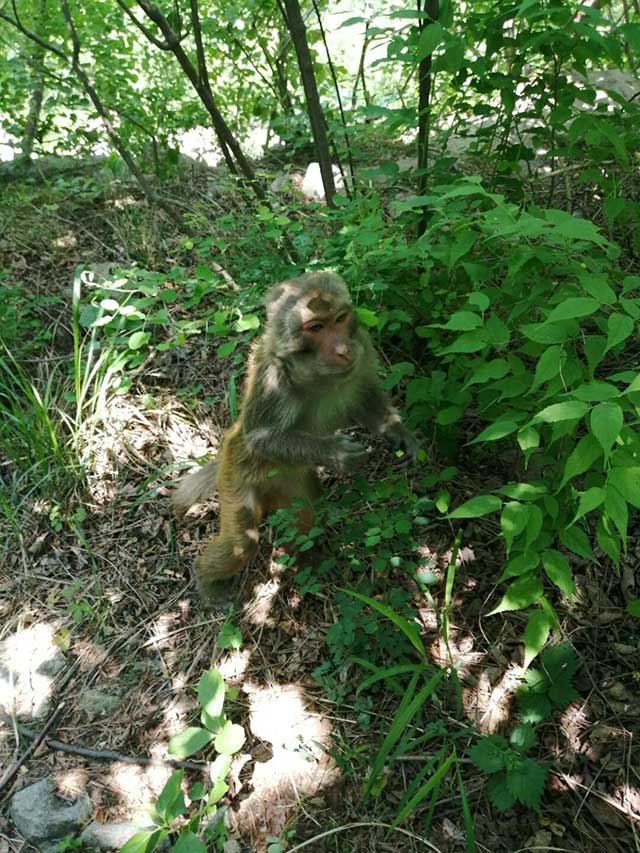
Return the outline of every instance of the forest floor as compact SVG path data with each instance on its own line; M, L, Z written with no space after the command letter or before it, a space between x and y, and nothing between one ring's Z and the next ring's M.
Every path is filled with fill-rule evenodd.
M342 583L339 574L323 582L322 594L300 596L291 573L275 562L267 531L257 561L243 574L233 621L243 636L240 649L222 648L217 638L226 619L201 610L189 568L216 523L216 504L178 523L172 516L168 496L177 463L215 449L228 422L225 367L198 337L141 372L128 395L112 397L94 445L80 537L64 525L55 525L46 506L35 500L21 522L20 541L0 521L0 637L6 652L14 635L27 644L30 631L44 625L60 659L49 686L55 698L29 727L40 733L57 710L47 736L96 751L115 750L123 759L105 761L40 746L2 796L0 853L29 850L8 820L6 808L11 792L45 776L54 776L64 793L88 792L98 821L122 819L155 797L171 771L169 767L125 763L125 757L166 757L167 740L183 727L196 706L193 688L202 671L215 664L238 693L227 713L245 728L247 740L232 769L227 820L246 850L266 851L268 836L277 836L294 848L314 837L305 850L347 853L394 850L461 853L467 849L458 787L442 787L427 844L420 840L422 811L402 825L408 835L388 834L385 825L424 757L410 754L387 769L382 795L362 803L362 755L373 754L398 702L391 691L380 690L374 714L380 725L363 728L357 708L323 691L311 674L327 656L324 637L336 619L331 600ZM640 849L640 695L637 630L624 610L637 568L640 545L633 545L620 571L574 558L577 596L559 606L562 636L571 640L580 661L575 684L581 697L545 728L536 756L553 763L540 815L520 807L501 815L491 807L484 792L485 778L466 760L460 763L480 850L494 853L536 850L623 853ZM70 362L71 283L76 265L115 262L127 267L126 236L117 209L100 201L79 201L71 197L47 212L36 197L15 207L21 213L5 224L0 244L5 272L0 288L19 286L30 295L52 339L27 358L40 375ZM520 670L523 618L483 617L495 600L495 580L502 555L498 527L483 519L466 524L450 614L450 653L462 680L464 717L484 732L501 731L508 718ZM427 527L424 540L438 582L431 588L437 609L442 603L453 532L445 521ZM485 489L497 471L462 459L452 488L462 500ZM449 660L430 604L411 588L422 621L421 632L432 661L444 664ZM27 746L16 742L12 721L0 717L0 767L7 768ZM387 460L379 453L365 476L382 477ZM93 690L113 701L102 711L87 701ZM181 389L195 387L202 402L187 407ZM153 248L158 257L172 249L160 239Z

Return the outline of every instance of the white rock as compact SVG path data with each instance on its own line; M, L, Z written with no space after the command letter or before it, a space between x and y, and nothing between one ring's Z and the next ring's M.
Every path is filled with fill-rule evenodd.
M64 656L60 648L54 643L55 628L47 623L38 623L11 635L0 643L0 706L4 706L6 712L11 713L14 707L19 717L37 719L47 715L49 710L54 678L66 665Z
M319 163L314 161L308 165L302 184L301 189L304 195L311 200L324 200L325 196ZM336 189L341 189L344 185L340 171L336 165L332 165Z

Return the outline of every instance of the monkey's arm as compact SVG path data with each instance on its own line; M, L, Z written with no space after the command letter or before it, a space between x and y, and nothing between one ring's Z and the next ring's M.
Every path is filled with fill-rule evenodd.
M393 406L387 395L377 382L371 382L363 391L361 402L356 408L353 414L356 423L373 433L381 436L395 449L403 450L411 460L415 459L420 443L412 433L405 428L397 411Z
M366 449L357 442L345 436L334 434L316 434L297 428L296 423L299 411L293 398L281 387L276 394L253 394L247 400L242 414L243 432L249 451L273 462L296 465L327 465L341 473L358 466L366 458Z

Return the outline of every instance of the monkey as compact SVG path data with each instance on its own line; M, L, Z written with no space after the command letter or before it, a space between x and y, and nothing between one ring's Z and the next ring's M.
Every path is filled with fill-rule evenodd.
M365 461L368 452L361 443L337 431L352 426L361 426L381 436L414 461L420 443L404 425L381 385L376 354L368 332L359 324L344 280L334 272L311 272L273 286L266 295L266 323L264 332L254 343L249 356L243 396L238 419L224 435L218 457L182 481L172 496L178 514L217 491L219 500L219 531L195 561L195 575L204 603L214 605L233 577L239 574L257 551L261 518L299 498L306 504L297 517L300 530L309 530L313 523L312 501L322 493L316 467L323 465L340 474L353 471Z

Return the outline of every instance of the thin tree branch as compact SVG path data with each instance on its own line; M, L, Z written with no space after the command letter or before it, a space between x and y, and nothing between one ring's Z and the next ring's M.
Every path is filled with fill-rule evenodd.
M142 34L155 46L159 49L165 51L169 51L171 48L166 42L159 39L152 33L150 29L145 26L144 23L139 20L131 8L126 5L126 0L114 0L117 4L125 13Z

